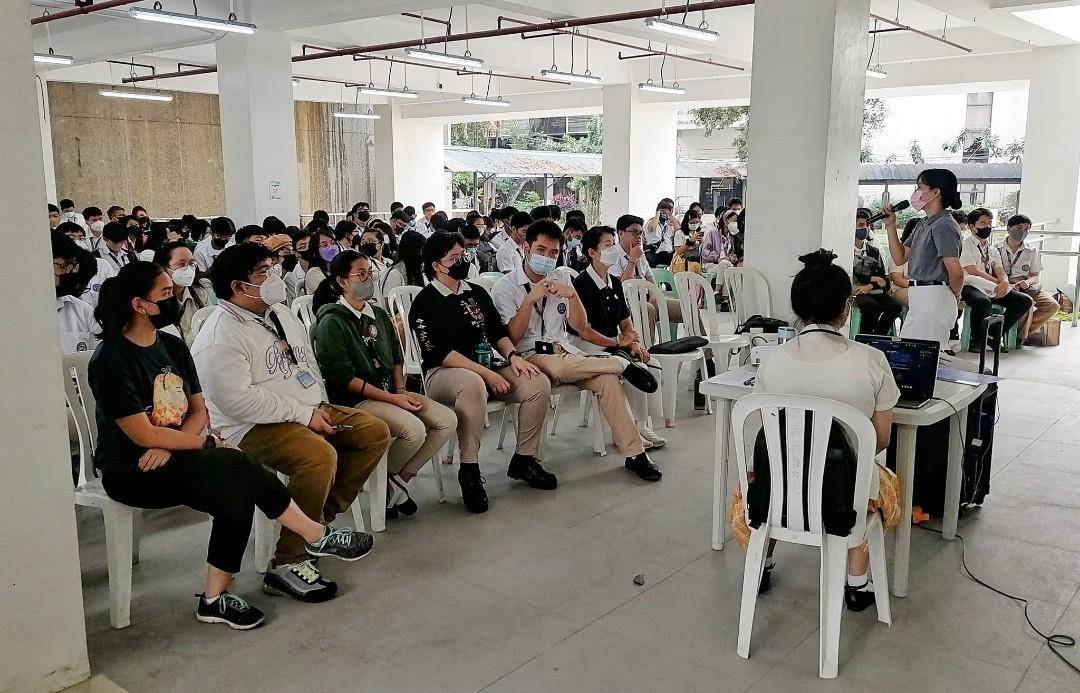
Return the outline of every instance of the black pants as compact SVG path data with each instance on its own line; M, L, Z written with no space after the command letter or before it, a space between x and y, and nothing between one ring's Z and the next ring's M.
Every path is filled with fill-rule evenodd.
M126 505L140 508L157 509L185 505L213 517L206 562L217 569L233 574L239 572L252 525L254 509L258 507L269 518L277 518L288 508L291 498L286 488L273 473L251 462L241 451L232 448L175 452L164 466L145 473L134 466L123 468L118 464L106 468L101 482L110 498Z
M893 327L895 321L902 313L903 305L889 295L883 294L866 294L855 296L855 303L862 315L861 332L876 335L887 335Z
M966 285L962 289L961 298L971 311L971 340L970 347L977 350L985 345L987 335L984 321L991 313L991 305L997 305L1003 307L1005 311L1002 329L1002 337L1025 315L1031 310L1033 302L1030 296L1014 290L1000 298L992 298L974 287Z

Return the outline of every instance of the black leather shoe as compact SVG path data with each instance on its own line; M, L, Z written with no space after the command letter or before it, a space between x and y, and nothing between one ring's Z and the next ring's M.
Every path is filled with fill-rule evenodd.
M631 385L642 392L649 393L657 392L658 384L655 377L649 372L647 368L634 362L630 362L622 373L622 377Z
M477 464L462 464L459 469L458 478L464 505L469 512L476 513L485 513L489 507L489 502L484 486L485 481Z
M774 568L775 568L775 564L770 562L765 565L763 570L761 579L760 581L758 594L761 595L767 594L771 589L771 575Z
M514 479L523 481L532 488L543 490L554 490L557 486L557 480L556 476L546 471L535 457L524 455L514 454L507 470L507 476Z
M628 457L625 461L625 467L636 474L641 480L652 482L658 481L662 479L662 471L651 461L646 453L643 452L634 457Z
M849 585L845 585L845 602L848 609L855 612L861 612L876 602L872 584L869 588L863 587L853 587Z

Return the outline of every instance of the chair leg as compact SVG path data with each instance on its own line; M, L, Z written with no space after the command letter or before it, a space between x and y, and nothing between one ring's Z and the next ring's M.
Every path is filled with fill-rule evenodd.
M447 502L442 475L439 462L437 456L433 458L430 465L433 472L439 497L439 503L444 504Z
M750 645L759 587L766 557L766 547L768 543L768 530L766 525L760 529L752 530L744 564L743 587L742 591L737 652L743 658L749 658Z
M454 458L454 452L457 445L457 440L458 440L456 432L455 432L446 445L444 454L441 460L441 464L448 465L452 465Z
M589 418L590 409L592 404L592 397L588 391L582 390L580 395L579 404L579 408L581 419L578 427L588 427L590 419Z
M143 510L137 508L132 510L133 514L133 533L132 556L132 564L137 565L140 561L140 549L143 520Z
M368 480L368 484L376 484L370 493L369 506L369 514L372 531L376 533L384 532L386 528L386 511L388 474L387 463L387 456L384 454L375 471Z
M504 449L504 442L507 429L511 416L511 407L515 405L507 404L503 410L499 439L497 447L498 451Z
M600 456L607 456L606 441L605 422L600 413L598 401L596 406L592 408L593 414L591 424L593 428L593 437L594 453ZM590 395L590 401L596 396Z
M260 573L267 573L268 565L273 555L276 538L276 523L263 516L260 511L256 510L253 525L253 539L256 571Z
M551 395L551 402L552 414L549 426L549 435L553 436L556 435L556 428L560 410L561 395Z
M891 626L891 608L889 590L889 579L887 571L884 535L884 531L880 522L875 522L868 532L870 562L871 576L874 584L876 609L879 622L884 623Z
M675 424L675 405L676 393L678 382L678 364L666 366L662 369L662 407L665 420L665 427L672 428Z
M358 495L357 499L355 499L350 508L353 518L354 527L357 531L366 532L367 528L362 509L362 505Z
M823 538L821 549L820 584L819 647L819 678L832 679L838 676L838 665L841 623L844 606L844 587L846 578L847 556L847 539L826 534Z
M115 503L109 503L103 508L109 581L110 621L113 628L120 629L130 625L130 612L132 588L132 556L134 536L134 514L131 508Z

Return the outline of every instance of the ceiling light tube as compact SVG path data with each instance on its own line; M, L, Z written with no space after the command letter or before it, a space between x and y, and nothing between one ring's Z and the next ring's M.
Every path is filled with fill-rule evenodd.
M382 117L370 110L366 112L336 111L332 113L333 117L345 119L359 119L376 120Z
M602 80L589 72L582 73L566 72L560 71L554 68L548 69L541 70L541 76L572 82L594 84L599 84Z
M418 97L418 93L406 88L399 90L387 88L382 88L370 84L366 85L361 85L357 87L357 91L362 94L374 96L382 96L390 98L403 98L414 99Z
M197 28L218 31L246 34L255 34L257 27L253 24L237 21L233 18L227 19L219 19L188 14L170 12L158 9L132 8L128 12L129 17L135 19Z
M475 95L471 95L462 99L463 103L474 105L500 107L509 107L511 102L503 100L501 96L496 99L482 97L478 97Z
M670 86L663 84L658 84L648 81L639 83L638 86L641 91L645 91L676 95L682 95L686 93L685 89L681 87L676 83Z
M410 57L431 62L464 67L480 68L484 65L484 61L467 54L463 55L450 54L445 52L438 52L430 50L425 47L411 47L404 49L404 53Z
M887 73L881 64L876 64L866 69L866 78L883 79L887 78Z
M719 33L709 30L705 24L700 27L695 27L658 18L645 19L645 24L646 28L659 32L675 35L681 37L713 42L719 39Z
M124 91L108 89L99 90L99 95L106 97L139 100L165 102L169 102L173 101L173 95L153 92L131 91Z
M57 54L51 51L47 53L34 53L34 63L45 64L70 65L74 64L74 58L71 56Z

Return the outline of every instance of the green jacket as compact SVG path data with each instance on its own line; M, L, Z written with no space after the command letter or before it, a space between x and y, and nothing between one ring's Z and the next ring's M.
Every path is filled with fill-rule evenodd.
M403 355L394 325L386 311L376 305L370 304L376 319L365 316L359 318L347 307L336 302L322 306L318 311L314 337L316 358L324 378L330 403L351 407L363 398L347 389L352 378L359 378L382 389L393 392L393 367L403 364Z

